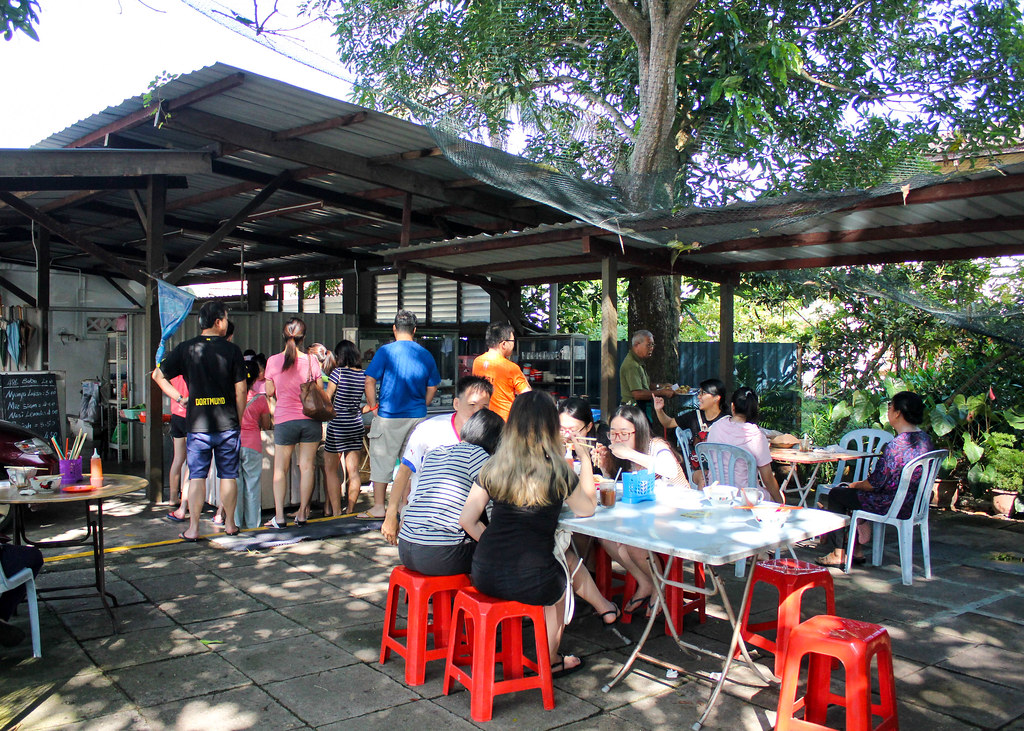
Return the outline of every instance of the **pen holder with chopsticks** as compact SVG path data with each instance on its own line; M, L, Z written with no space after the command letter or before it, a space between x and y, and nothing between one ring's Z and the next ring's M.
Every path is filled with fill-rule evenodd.
M632 504L655 500L655 473L648 471L631 472L622 473L623 487L623 502Z
M71 459L59 459L59 469L61 477L61 485L65 486L77 484L82 480L82 457Z

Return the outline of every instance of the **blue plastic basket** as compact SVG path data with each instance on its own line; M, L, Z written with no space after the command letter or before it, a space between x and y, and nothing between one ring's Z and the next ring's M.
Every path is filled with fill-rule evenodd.
M640 471L632 473L623 473L623 493L622 502L627 503L637 503L655 500L655 473L648 471Z

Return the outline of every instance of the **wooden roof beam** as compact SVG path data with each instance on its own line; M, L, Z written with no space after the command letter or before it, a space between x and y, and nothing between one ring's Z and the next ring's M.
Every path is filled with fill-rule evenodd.
M505 236L473 241L447 243L436 246L423 247L419 249L412 247L390 254L389 258L396 262L454 256L470 253L484 252L550 243L560 243L574 240L586 235L608 235L608 232L600 228L584 226L559 228L548 231Z
M75 140L64 147L71 148L81 148L105 139L107 135L123 131L147 122L156 112L158 105L151 104L114 122ZM218 81L185 94L174 99L163 102L164 112L173 112L237 87L244 83L244 74L236 73Z
M430 147L393 154L369 158L367 162L371 165L376 165L415 160L430 157L444 156L440 147Z
M293 128L274 132L271 137L276 141L288 140L308 135L352 125L365 121L369 116L365 110L352 114L334 117L317 122Z
M1024 230L1024 216L1003 216L985 219L973 219L919 223L861 229L815 232L767 237L754 237L711 244L680 254L678 261L703 254L762 250L797 247L917 238Z
M857 266L924 261L955 261L979 258L993 258L1005 256L1024 256L1024 243L972 247L959 247L943 250L917 250L798 259L753 262L730 265L729 270L735 272L756 272L790 270L844 266Z
M366 158L334 148L301 140L274 140L271 131L253 125L191 109L185 109L165 121L168 127L224 143L241 145L247 149L309 165L319 165L341 174L377 185L396 188L415 195L460 205L489 215L510 218L526 225L534 225L539 222L537 216L522 210L513 210L505 199L474 192L446 189L443 182L425 175L389 165L370 165Z

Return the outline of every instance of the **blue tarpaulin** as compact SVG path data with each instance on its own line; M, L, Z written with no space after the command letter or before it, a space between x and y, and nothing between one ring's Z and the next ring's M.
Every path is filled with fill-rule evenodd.
M156 352L156 366L161 363L164 353L166 340L172 336L191 311L195 296L182 289L169 284L162 280L158 280L159 309L161 326L161 339Z

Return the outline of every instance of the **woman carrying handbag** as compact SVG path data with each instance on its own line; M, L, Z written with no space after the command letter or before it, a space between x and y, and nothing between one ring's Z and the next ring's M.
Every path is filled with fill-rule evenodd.
M268 358L266 370L266 390L274 422L274 442L275 446L273 487L275 504L275 515L265 526L278 529L286 526L284 509L287 487L287 474L293 453L297 446L300 481L300 505L295 516L295 525L302 526L307 522L314 483L314 466L317 449L322 437L322 422L306 416L303 395L306 402L316 399L317 394L311 390L318 389L323 400L329 405L321 385L321 370L317 360L305 354L301 348L306 329L304 321L294 316L286 323L283 332L285 350ZM313 386L304 386L309 381Z

